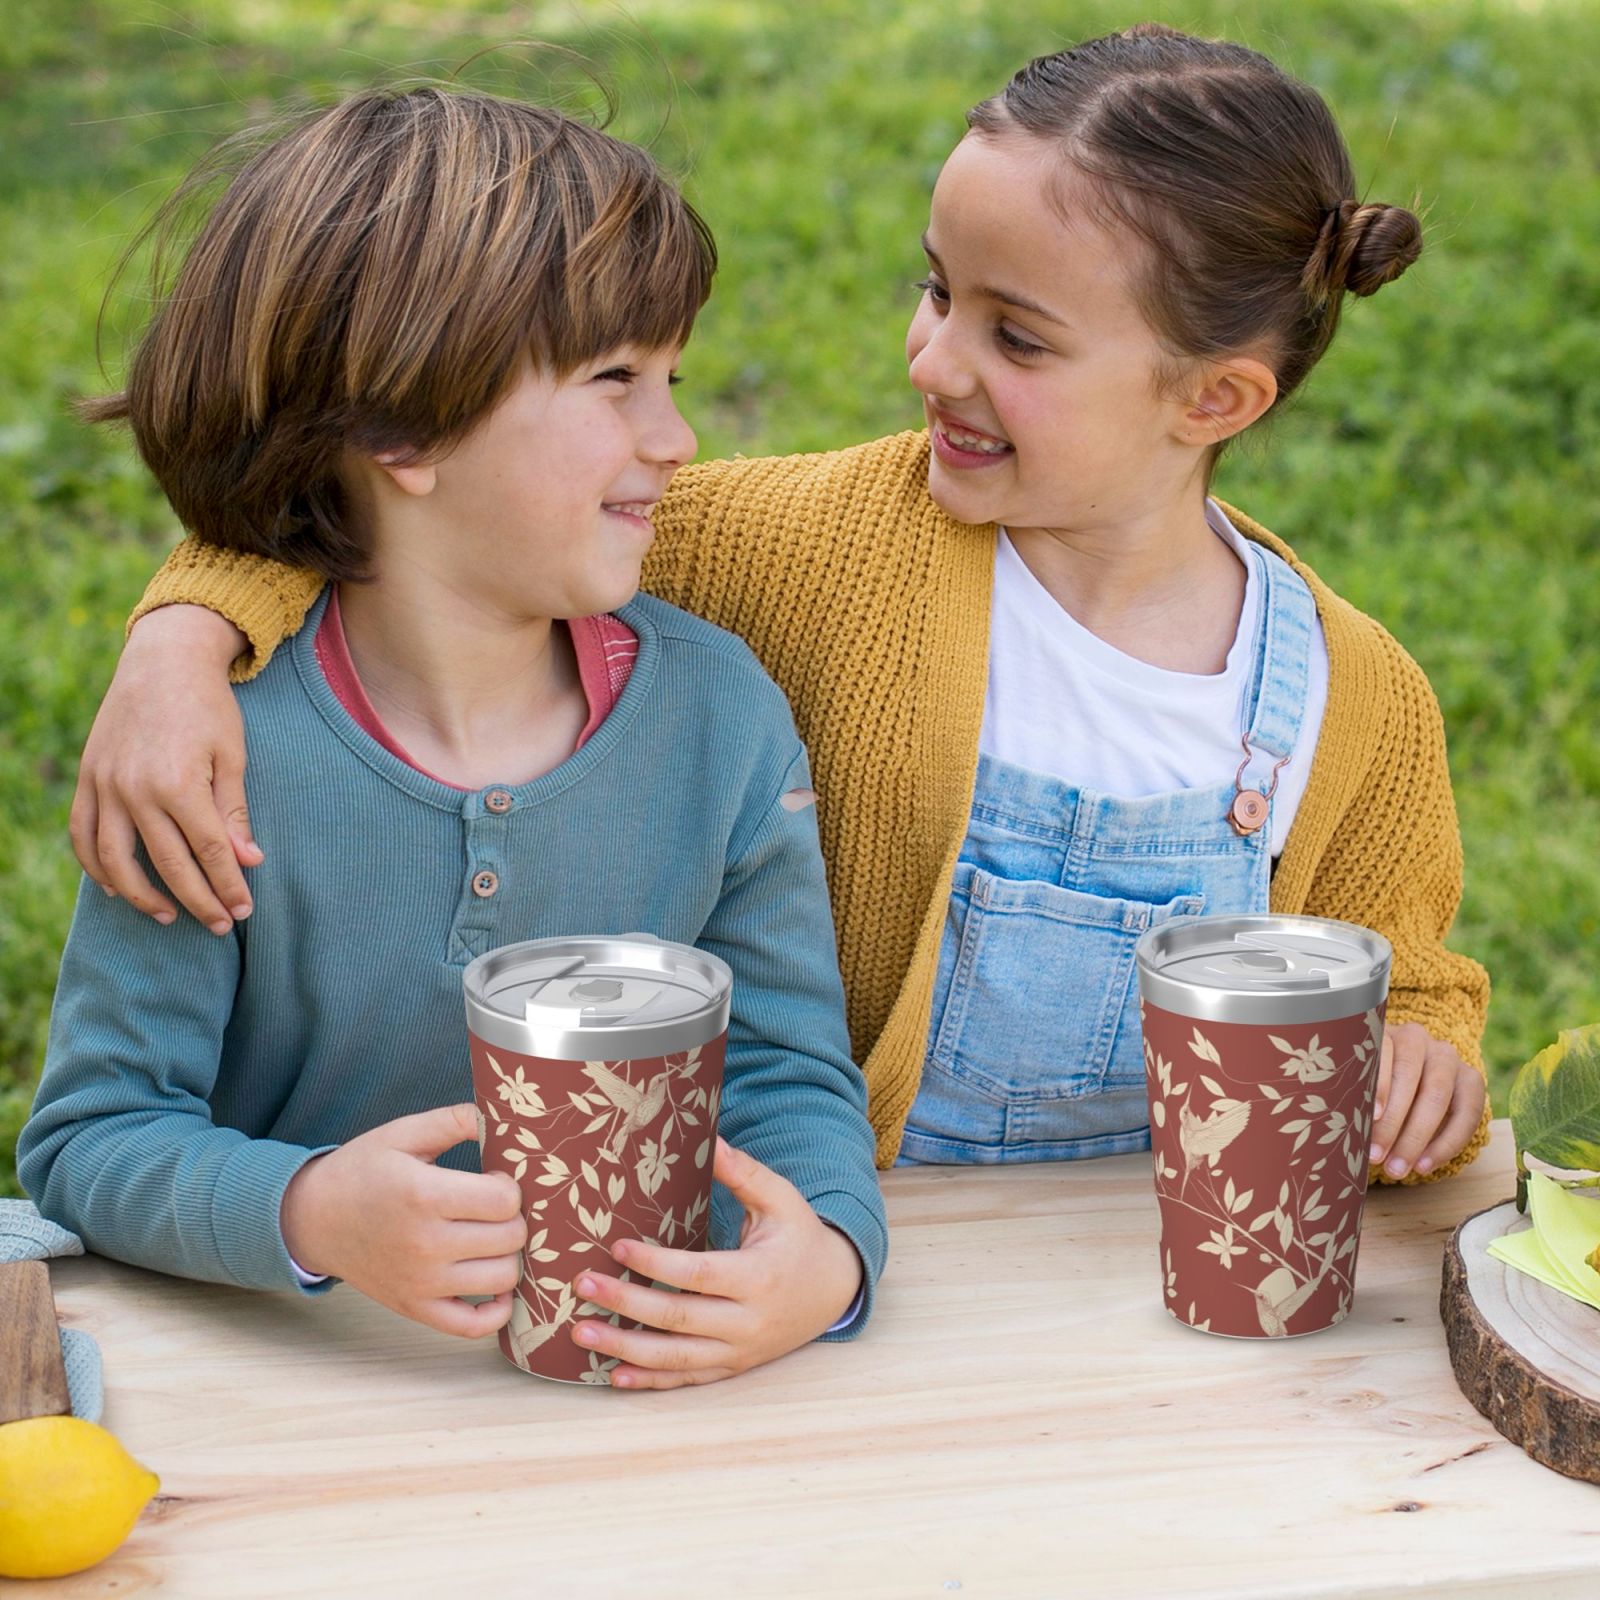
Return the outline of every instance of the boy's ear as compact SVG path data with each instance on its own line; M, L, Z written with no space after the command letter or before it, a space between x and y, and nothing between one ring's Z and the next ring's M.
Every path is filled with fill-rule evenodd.
M420 498L433 492L437 479L436 467L431 464L408 461L405 451L379 452L369 459L405 494Z
M1277 380L1270 367L1253 357L1240 357L1208 368L1204 385L1184 410L1180 426L1184 443L1200 446L1218 444L1244 430L1270 408L1278 393Z

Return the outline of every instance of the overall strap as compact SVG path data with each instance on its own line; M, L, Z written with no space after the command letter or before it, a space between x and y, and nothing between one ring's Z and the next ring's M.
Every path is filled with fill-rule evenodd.
M1278 763L1288 758L1298 740L1307 697L1310 643L1316 620L1315 602L1304 580L1279 556L1259 544L1249 543L1249 551L1256 563L1262 591L1262 611L1254 673L1249 696L1250 720L1246 735L1250 750Z

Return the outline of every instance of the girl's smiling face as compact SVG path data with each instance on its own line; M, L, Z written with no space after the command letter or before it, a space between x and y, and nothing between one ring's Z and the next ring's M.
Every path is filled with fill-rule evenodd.
M924 245L931 271L906 338L911 381L922 395L933 444L928 487L937 504L961 522L1084 531L1159 518L1204 490L1207 447L1216 437L1196 403L1162 394L1158 382L1172 358L1137 303L1131 280L1147 245L1097 220L1057 149L1021 132L998 137L970 134L956 147L937 181Z

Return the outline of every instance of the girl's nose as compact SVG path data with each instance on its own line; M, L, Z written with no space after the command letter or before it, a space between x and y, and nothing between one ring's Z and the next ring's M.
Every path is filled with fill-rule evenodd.
M947 314L941 320L932 317L913 325L908 341L909 377L914 387L925 396L966 397L974 388L970 364L963 356L960 337L951 317Z

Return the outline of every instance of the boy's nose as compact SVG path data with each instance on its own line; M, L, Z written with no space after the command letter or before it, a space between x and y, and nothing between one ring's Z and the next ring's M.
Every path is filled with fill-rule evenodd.
M698 446L696 434L669 397L663 409L641 438L640 454L645 459L663 464L680 465L694 459Z

